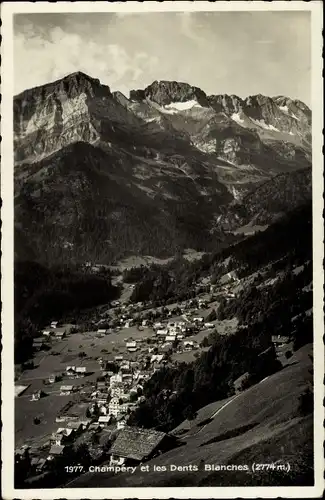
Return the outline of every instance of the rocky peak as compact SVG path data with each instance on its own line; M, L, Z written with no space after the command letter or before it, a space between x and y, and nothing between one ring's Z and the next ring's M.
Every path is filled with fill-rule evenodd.
M33 88L25 91L14 98L14 126L16 149L15 147L16 160L20 161L24 158L40 158L72 142L83 140L93 142L97 140L98 134L94 131L89 114L89 103L96 100L103 101L112 97L109 87L101 84L99 80L91 77L81 72L75 72L61 79L42 86Z
M274 101L270 97L262 95L263 94L258 94L256 95L250 96L245 99L244 102L246 108L254 109L255 108L268 108L270 109L275 106L275 105Z
M281 110L290 113L298 118L303 121L308 123L310 126L311 120L311 111L308 106L299 100L293 100L287 97L283 96L277 96L273 98L273 100Z
M229 115L234 113L238 113L242 110L243 106L243 100L235 95L230 95L224 94L222 95L212 95L208 97L209 102L211 106L218 112L223 112Z
M129 99L121 92L120 91L116 91L112 93L113 98L120 104L125 107L127 108L130 103Z
M160 81L155 81L143 90L130 91L130 99L135 100L140 100L149 99L162 106L167 105L173 102L183 102L195 100L202 106L210 107L206 94L200 89L183 82L169 81L162 80Z
M99 79L95 79L81 72L75 72L63 78L45 85L29 89L14 97L14 102L15 108L26 107L26 105L31 104L34 102L44 102L51 96L65 94L67 98L74 98L83 93L92 97L96 96L98 97L110 95L110 90L108 86L101 84Z

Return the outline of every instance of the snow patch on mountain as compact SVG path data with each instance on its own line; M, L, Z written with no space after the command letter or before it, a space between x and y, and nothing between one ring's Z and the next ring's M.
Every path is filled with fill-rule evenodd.
M234 113L231 115L231 119L240 124L243 124L244 122L245 121L241 118L239 113Z
M292 111L290 115L290 116L295 119L295 120L300 121L300 120Z
M279 108L280 110L296 120L300 121L300 120L291 110L290 112L287 105L284 106L279 106Z
M237 201L241 200L241 192L238 190L233 186L230 189L230 190L235 200Z
M165 109L170 110L184 111L190 109L194 107L201 107L196 100L188 100L190 101L180 102L172 102L169 104L164 106Z
M286 105L284 106L279 106L279 109L283 112L287 113L288 115L288 106Z
M270 124L266 124L265 120L256 120L251 118L252 121L257 125L267 130L273 130L271 131L281 132L277 128Z

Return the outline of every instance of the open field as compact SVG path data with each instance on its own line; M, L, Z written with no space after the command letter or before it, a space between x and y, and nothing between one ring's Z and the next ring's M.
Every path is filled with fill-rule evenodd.
M115 266L109 266L113 269L117 269L122 271L125 269L129 269L133 267L148 266L152 264L161 265L165 265L172 261L174 257L169 257L164 259L151 256L138 256L134 255L121 260L117 262ZM197 251L189 248L184 250L183 255L184 258L190 261L201 259L205 252Z
M151 264L164 265L168 264L174 257L165 258L167 259L162 259L150 256L131 256L117 262L116 266L109 266L113 269L117 269L122 271L125 269L129 269L133 267L140 267L141 265L146 266L150 266Z
M75 395L63 396L56 394L42 398L37 401L30 401L30 398L15 398L15 432L16 446L20 446L24 444L36 442L43 436L48 435L55 431L60 426L55 421L56 415L67 403L75 398ZM35 425L33 420L36 417L40 418L40 424Z
M144 473L138 469L135 474L112 478L106 478L100 474L86 474L75 481L69 486L82 487L105 487L122 486L122 481L124 487L150 486L160 487L165 486L217 485L264 484L273 484L269 473L263 477L262 473L253 475L251 471L237 471L217 473L205 469L205 464L239 464L248 463L251 468L252 462L271 462L291 463L291 474L283 475L281 482L289 485L294 473L302 477L306 472L302 465L303 460L302 453L312 454L313 435L312 430L312 415L304 416L299 412L299 399L310 383L312 362L308 355L312 352L312 347L309 343L292 356L288 365L275 374L227 401L216 402L216 407L210 405L199 412L188 433L183 433L182 445L148 462L149 472ZM189 474L187 470L170 472L171 464L182 466L191 464L198 466L199 471ZM168 472L153 472L153 465L165 466ZM202 426L202 417L210 418L213 411L215 415L210 422ZM178 429L187 427L185 422ZM308 474L308 481L312 480Z
M208 350L208 346L207 348L203 348L199 350L198 349L190 351L178 352L173 353L171 357L173 361L181 362L190 363L196 359L196 357L195 353L200 353L200 352Z

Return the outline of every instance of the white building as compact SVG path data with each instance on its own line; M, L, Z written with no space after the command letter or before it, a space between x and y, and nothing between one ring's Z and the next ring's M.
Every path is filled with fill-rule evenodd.
M111 388L114 384L118 383L122 383L123 379L122 376L123 375L118 373L113 375L110 378L110 384Z
M122 429L126 426L126 422L125 419L122 419L118 421L117 424L117 428L118 430Z
M135 352L139 349L138 348L137 346L133 347L129 347L128 350L130 352Z
M155 363L153 362L159 363L163 360L164 356L163 354L159 354L155 355L152 355L150 361L150 363Z
M128 349L132 349L137 347L137 345L136 341L128 341L130 342L126 342L126 348Z
M65 386L63 384L60 388L60 395L70 395L73 391L74 388L73 385L69 385Z
M82 376L81 377L86 375L87 371L86 367L82 366L78 367L76 367L75 373L76 371L76 376L78 377Z
M109 403L109 415L114 415L112 416L117 417L120 412L119 398L115 397L113 397Z
M111 389L111 396L114 397L119 397L117 398L123 397L124 393L124 389L123 384L115 384Z
M168 334L168 330L166 329L159 329L159 331L158 329L156 333L157 335L158 336L166 336Z
M41 395L41 391L36 391L38 392L33 393L30 401L38 401L40 399Z
M102 415L98 417L98 422L102 428L103 427L104 427L109 424L111 417L110 415Z

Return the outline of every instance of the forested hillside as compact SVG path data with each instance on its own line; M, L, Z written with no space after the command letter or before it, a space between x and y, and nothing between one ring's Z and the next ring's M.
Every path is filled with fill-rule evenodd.
M189 262L180 256L176 257L172 262L164 266L153 265L148 268L131 269L125 272L124 279L129 282L136 283L131 300L151 300L158 304L166 301L172 302L176 299L181 300L193 297L196 293L196 284L204 278L208 278L211 283L216 283L223 274L235 270L239 278L253 273L267 265L271 264L270 275L275 276L278 271L292 268L293 265L299 265L306 260L308 255L311 261L312 230L311 203L308 203L283 217L263 232L259 232L248 238L240 237L242 241L217 250L213 253L207 254L197 261Z
M190 364L184 364L174 367L166 367L155 373L144 389L146 400L131 417L133 423L147 427L153 427L170 430L201 407L213 401L226 398L233 393L233 383L236 378L246 372L250 373L254 382L258 381L281 368L281 364L277 360L271 339L273 335L291 336L296 350L313 339L312 300L312 248L311 244L312 226L311 204L292 213L265 231L223 251L202 263L193 265L190 272L191 279L213 274L215 280L225 272L223 262L230 257L231 267L236 270L241 279L249 277L250 281L237 296L230 300L222 300L217 312L220 319L237 317L239 324L237 332L230 336L212 335L212 344L208 352L203 352L197 360ZM175 288L173 292L177 295L179 288Z
M34 262L16 262L15 272L15 363L23 362L32 355L32 342L41 327L51 320L60 320L63 315L72 311L77 311L110 301L117 296L118 290L111 283L110 271L104 270L95 275L76 269L70 269L59 267L48 269Z

